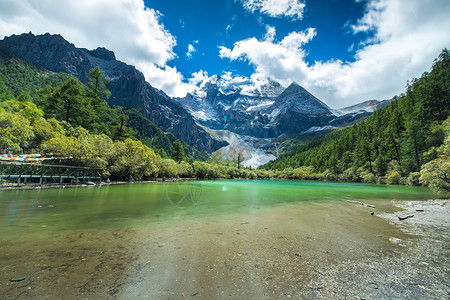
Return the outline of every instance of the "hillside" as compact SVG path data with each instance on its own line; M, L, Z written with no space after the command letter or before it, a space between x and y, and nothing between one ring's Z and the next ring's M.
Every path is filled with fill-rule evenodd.
M302 146L294 153L283 155L277 159L266 164L260 168L268 170L285 170L287 176L295 176L295 169L305 167L312 167L315 172L321 173L324 178L331 180L360 181L375 182L386 176L388 181L398 183L401 177L410 176L409 180L415 184L419 184L419 175L414 175L434 160L442 157L445 163L441 168L448 168L448 149L443 146L446 131L449 124L445 122L449 115L450 109L450 54L445 48L434 62L430 72L426 72L418 79L414 79L408 83L406 92L398 97L394 98L388 105L375 111L366 121L362 120L350 127L328 134L324 137ZM448 169L441 174L450 175Z
M0 79L4 84L6 89L10 92L11 98L16 97L29 97L35 103L42 102L43 94L48 87L56 88L62 84L72 76L66 73L54 73L42 67L36 65L22 58L7 50L0 47ZM128 116L127 125L134 131L129 135L143 141L148 146L156 150L162 149L170 155L172 144L177 139L171 132L165 133L145 116L134 109L126 109L116 106L116 109L108 109L101 122L106 122L109 124L101 125L104 128L99 130L113 138L114 126L117 126L117 120L119 115L123 113ZM187 156L196 159L205 160L208 156L185 143L182 143Z
M134 67L117 60L113 52L101 47L94 50L89 50L81 48L77 48L59 35L37 35L29 34L13 35L0 41L0 46L20 57L36 65L52 72L62 72L76 77L83 83L87 82L89 71L98 66L108 79L107 87L111 94L107 101L112 107L117 105L136 109L165 132L171 132L179 139L201 151L211 152L226 144L225 143L212 139L210 135L196 124L192 117L178 104L173 101L163 92L152 87L144 78L143 74Z

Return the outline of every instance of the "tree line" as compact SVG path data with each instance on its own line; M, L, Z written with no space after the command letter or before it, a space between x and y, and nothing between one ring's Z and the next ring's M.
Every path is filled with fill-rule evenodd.
M439 192L448 193L450 184L449 141L450 124L449 117L450 86L449 53L445 48L434 62L430 72L426 72L419 78L407 83L406 92L393 99L387 107L378 110L369 118L350 127L336 131L303 146L293 153L286 154L256 170L242 167L238 157L238 165L231 163L227 165L210 160L206 163L207 155L189 147L171 135L163 132L136 110L123 108L110 108L106 100L110 94L106 87L107 80L98 67L90 71L86 85L66 74L49 80L43 78L56 75L47 73L44 77L28 65L24 68L15 62L16 67L0 68L0 147L2 151L16 154L29 153L55 152L74 157L70 164L101 169L104 177L116 180L140 180L158 177L183 177L208 178L297 179L351 181L374 183L429 185ZM31 84L22 90L25 80L12 81L10 77L25 78Z
M391 100L389 105L376 111L367 120L363 120L350 127L330 133L299 148L296 152L283 155L276 160L264 165L261 169L281 171L284 178L303 178L308 177L318 179L375 183L405 184L416 185L423 184L434 185L438 191L448 192L450 181L450 167L448 158L450 94L450 58L448 49L444 49L434 62L430 72L426 72L419 78L407 83L406 92Z
M171 134L165 134L138 111L121 107L113 109L108 104L106 100L110 93L106 87L107 79L98 67L89 71L87 85L82 84L77 78L66 75L57 75L58 80L45 81L41 77L42 73L37 71L30 64L25 67L13 67L3 68L0 77L0 152L14 154L47 153L51 152L73 157L67 164L101 169L104 179L119 180L142 180L160 177L204 178L269 178L273 173L261 170L256 171L212 162L194 161L195 157L206 160L207 155L186 145ZM15 81L10 78L26 78L36 90L25 88L20 92L25 81Z

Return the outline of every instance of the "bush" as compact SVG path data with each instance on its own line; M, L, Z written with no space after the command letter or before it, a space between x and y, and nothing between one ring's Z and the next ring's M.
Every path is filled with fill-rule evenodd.
M229 177L229 178L233 179L235 178L239 178L240 174L239 169L235 167L230 167L228 168L227 168L226 172Z
M450 194L450 162L448 158L440 158L433 160L422 166L420 174L419 182L424 185L429 186L436 194L447 198Z
M395 184L399 184L400 179L401 177L400 173L396 171L393 171L389 173L387 177L387 184L393 185Z
M178 167L177 169L178 163L171 159L162 159L160 168L159 173L160 176L171 178L178 177L179 173L178 172Z
M402 185L408 185L408 178L406 177L402 177L399 179L399 183L397 184Z
M414 186L419 186L420 184L419 180L420 178L420 172L414 172L410 173L407 179L407 185Z
M369 172L363 172L361 175L362 181L365 183L375 183L377 182L377 178L376 177L373 173Z
M178 173L178 176L182 178L189 178L193 177L193 173L194 174L192 166L188 163L184 162L182 162L176 165Z
M110 169L111 175L114 179L127 180L132 178L135 180L140 180L144 177L151 177L160 170L157 167L157 162L158 158L153 150L145 145L140 141L136 141L129 139L125 139L125 141L118 141L113 144L112 151Z
M360 178L359 177L355 169L351 167L347 169L339 176L339 180L343 181L358 182Z
M323 179L327 181L336 181L336 176L331 170L327 169L326 169L322 174Z

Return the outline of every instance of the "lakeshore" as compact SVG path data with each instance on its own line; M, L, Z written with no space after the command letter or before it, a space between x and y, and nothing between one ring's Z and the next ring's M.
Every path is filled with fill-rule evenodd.
M14 223L14 233L3 232L0 246L2 265L0 280L3 284L0 291L8 299L44 298L51 299L64 297L74 299L97 298L122 299L234 299L239 298L268 299L272 298L295 299L363 298L368 299L445 299L449 290L448 272L449 216L448 200L385 200L366 201L377 208L358 205L347 201L343 192L343 201L310 201L306 203L286 202L266 207L259 202L245 202L242 211L234 212L229 205L213 211L202 208L214 204L204 197L189 207L172 193L170 206L179 205L170 214L163 210L154 210L153 220L131 218L126 212L89 226L76 222L81 227L63 226L57 231L51 229L67 218L62 216L54 222L48 221ZM51 197L61 191L52 192L34 203L42 205L37 211L46 210L51 218L58 218L58 202ZM82 196L106 188L120 196L122 189L130 189L127 194L138 186L136 185L82 189ZM177 185L170 183L153 187L177 187L179 192L184 192L183 187L194 187L189 183ZM203 186L203 197L210 187L220 183L211 182ZM397 217L413 213L414 217L400 222ZM21 282L9 282L12 278L26 277ZM227 183L220 186L224 194L230 186ZM8 191L19 195L28 191Z

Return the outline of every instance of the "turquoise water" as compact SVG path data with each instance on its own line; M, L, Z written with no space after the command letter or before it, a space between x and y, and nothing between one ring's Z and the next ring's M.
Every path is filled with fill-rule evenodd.
M361 295L376 299L383 299L377 293L387 287L386 295L390 295L391 279L404 275L405 265L429 267L434 261L444 262L449 253L439 244L426 241L421 244L419 237L402 232L398 227L378 216L399 210L391 202L431 199L432 195L427 188L415 187L320 182L223 180L225 181L191 181L168 183L142 183L58 189L0 190L0 294L12 299L184 299L197 296L201 299L278 299L291 294L293 299L317 299L317 293L326 290L325 284L331 283L326 299L339 298L345 299ZM370 282L388 282L368 294L364 292L370 284L364 281L367 271L372 271ZM436 274L430 274L430 268L419 272L412 271L406 276L425 276L434 280ZM329 277L344 286L337 295ZM376 209L347 202L349 200L376 205ZM350 286L357 290L351 297L345 296ZM399 270L392 277L384 275L392 270ZM392 244L391 237L407 246ZM27 278L19 282L9 282L13 278ZM393 268L392 263L397 256L401 257ZM420 282L414 277L407 282ZM406 265L402 254L409 260ZM444 296L448 290L442 288Z
M101 186L79 188L0 191L0 231L4 234L16 231L32 231L41 228L60 230L97 229L143 223L161 222L171 220L179 221L185 219L200 218L252 212L256 209L267 209L281 205L303 205L309 203L325 203L349 200L374 203L395 200L418 200L429 199L433 197L427 188L414 187L341 183L286 181L257 181L230 180L226 181L190 181L171 183L150 183Z

